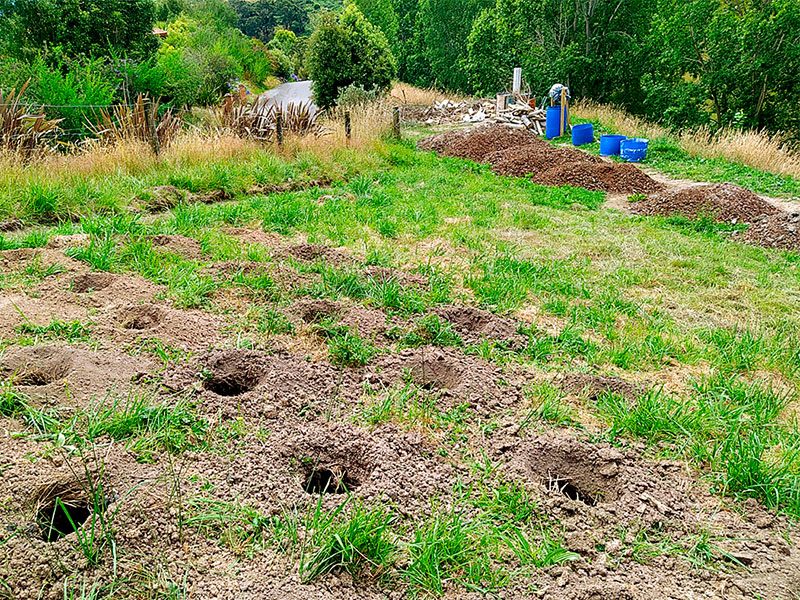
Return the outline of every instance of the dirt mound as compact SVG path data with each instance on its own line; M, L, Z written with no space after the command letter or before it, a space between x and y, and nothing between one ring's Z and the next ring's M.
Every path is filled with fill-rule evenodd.
M590 401L594 401L604 394L617 394L633 402L640 397L644 391L641 387L620 378L582 373L571 373L559 377L554 380L555 384L566 392L575 394L586 395Z
M489 127L477 127L469 132L450 132L422 140L417 146L423 150L433 150L442 155L464 158L479 162L486 162L486 156L497 151L524 146L538 140L537 136L530 131L510 129L505 127Z
M733 223L751 223L765 216L780 214L780 210L747 189L728 183L723 184L699 184L652 194L645 199L631 204L631 209L635 214L665 216L682 215L692 219L708 217L718 222Z
M445 305L434 309L434 313L451 324L454 330L468 343L478 342L485 338L524 344L525 338L517 333L519 324L510 319L505 319L485 310L469 306Z
M290 307L289 312L297 316L303 321L307 323L319 323L325 319L339 316L344 310L344 306L342 303L326 299L303 299L296 302Z
M340 250L328 246L313 244L301 244L288 247L286 250L287 254L301 261L310 262L321 260L335 264L342 264L352 262L352 257Z
M86 293L107 288L114 282L115 276L109 273L103 272L86 272L88 273L79 274L74 277L72 284L72 290L78 293Z
M741 241L755 245L772 248L777 248L787 250L800 250L800 213L791 213L782 212L778 214L770 215L756 221L737 237Z
M0 371L18 386L45 386L63 380L73 368L73 359L69 349L56 346L34 346L13 351L7 356L3 357L3 361L0 365Z
M220 396L240 396L256 388L262 381L267 362L265 355L259 352L248 350L229 350L212 353L204 362L202 381L203 388Z
M155 249L174 253L190 259L197 259L201 257L203 252L201 244L195 239L180 235L154 235L149 239Z
M689 507L695 502L687 493L682 464L677 463L645 461L632 452L625 453L607 444L594 444L566 436L549 436L543 435L524 442L517 449L510 465L513 470L543 487L554 511L571 513L588 511L599 517L597 527L598 534L614 531L622 525L645 529L658 524L669 524L670 529L681 532L693 529L697 522Z
M570 185L596 191L604 191L612 193L652 193L664 187L633 165L612 163L572 148L556 147L528 131L512 130L502 127L481 127L467 132L449 132L432 136L420 142L417 147L424 150L433 150L442 155L460 157L491 164L493 172L505 176L529 177L536 183L549 186Z
M492 164L492 171L501 175L522 177L529 176L532 181L547 186L570 185L594 191L604 191L612 193L648 193L660 190L663 186L634 166L629 164L612 163L575 149L556 147L538 138L527 146L510 148L487 156L486 161Z
M417 386L435 393L444 408L448 408L465 404L480 414L489 414L517 402L521 396L520 386L514 382L509 382L506 375L496 366L474 356L466 356L454 349L425 346L417 349L407 349L395 354L380 356L371 364L365 380L373 387L389 387L403 383L408 377Z

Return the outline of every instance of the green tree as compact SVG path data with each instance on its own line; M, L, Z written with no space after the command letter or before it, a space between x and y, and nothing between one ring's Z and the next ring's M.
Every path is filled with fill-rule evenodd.
M379 28L385 35L392 51L396 56L398 51L398 34L399 26L397 16L390 0L354 0L357 6L364 16L370 23Z
M416 47L411 57L412 63L416 63L416 75L420 78L417 82L427 85L435 85L448 89L470 91L469 79L466 69L466 55L467 41L474 21L483 8L488 8L495 3L491 0L420 0L415 26ZM429 67L429 72L425 74L425 62Z
M384 34L367 20L351 0L346 0L342 13L338 15L328 12L322 13L310 39L306 61L306 67L314 83L314 99L319 106L327 108L333 105L341 89L353 84L368 90L384 92L390 87L396 71L395 61Z
M23 58L31 58L46 48L57 48L66 56L107 56L113 54L149 55L154 51L158 43L152 32L155 16L154 0L0 0L0 31L7 44L6 51Z
M299 0L231 0L230 4L236 14L238 28L248 36L258 38L265 42L271 39L276 29L281 28L288 29L296 33L304 34L309 24L308 15L304 6Z

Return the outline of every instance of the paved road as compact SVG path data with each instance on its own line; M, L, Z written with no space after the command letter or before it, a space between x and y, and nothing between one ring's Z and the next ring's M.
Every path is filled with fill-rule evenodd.
M313 113L319 109L313 103L312 99L311 80L306 81L292 82L283 84L260 95L260 98L267 99L267 105L277 105L284 107L292 104L311 103Z

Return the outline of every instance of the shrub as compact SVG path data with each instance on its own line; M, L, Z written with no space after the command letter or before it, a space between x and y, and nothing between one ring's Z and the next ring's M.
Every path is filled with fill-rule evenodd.
M368 22L354 4L348 0L340 16L328 12L321 15L317 26L309 42L306 66L314 84L314 100L320 107L327 108L333 105L342 89L354 84L366 90L375 90L380 93L389 89L396 70L395 61L384 34Z

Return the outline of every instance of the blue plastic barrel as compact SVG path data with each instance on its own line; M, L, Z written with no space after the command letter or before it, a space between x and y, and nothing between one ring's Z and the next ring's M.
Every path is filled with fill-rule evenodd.
M622 159L623 159L629 162L638 162L646 158L649 140L642 138L630 138L622 141L620 146L621 150L620 152Z
M547 139L552 139L560 136L560 124L562 107L559 105L547 107L546 119L545 135ZM568 107L565 107L564 112L564 128L566 132L569 117L568 112Z
M572 127L572 142L574 146L580 146L590 144L594 141L593 130L593 124L589 123L579 124Z
M619 155L621 150L620 145L622 141L627 139L627 137L623 135L603 135L600 139L600 155L606 156Z

